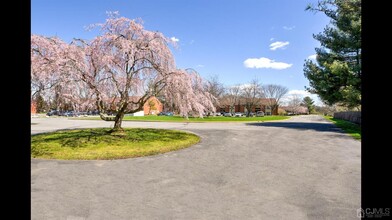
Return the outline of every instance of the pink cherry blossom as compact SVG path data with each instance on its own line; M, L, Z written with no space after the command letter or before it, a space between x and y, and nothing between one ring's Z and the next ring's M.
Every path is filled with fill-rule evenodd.
M132 20L124 17L120 17L115 13L111 13L104 24L97 24L93 27L100 27L100 35L89 41L75 38L71 43L67 43L57 38L31 35L31 79L32 93L39 91L44 91L49 94L53 92L53 87L57 86L57 92L61 92L62 96L73 103L75 110L95 107L100 111L100 115L103 120L111 120L106 114L109 111L116 111L114 130L121 129L122 120L125 114L140 111L150 97L163 95L167 101L176 105L181 115L187 117L190 112L196 113L201 117L205 111L215 111L213 104L215 98L203 89L203 80L195 70L182 70L176 68L175 61L169 46L172 41L159 32L155 32L144 29L141 20Z

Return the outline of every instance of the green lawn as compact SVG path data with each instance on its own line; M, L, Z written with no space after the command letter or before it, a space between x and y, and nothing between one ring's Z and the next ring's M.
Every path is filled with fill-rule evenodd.
M222 117L224 116L208 117L201 118L195 117L189 117L189 120L186 119L180 116L125 116L123 120L126 121L146 121L169 122L253 122L267 121L276 120L280 120L287 119L290 117L286 116L275 116L253 117ZM75 119L98 120L102 120L98 117L87 117L83 118L75 118Z
M340 128L347 133L357 140L361 140L361 127L358 125L354 123L351 123L351 122L339 119L336 119L330 116L324 116L327 120L332 121L336 126Z
M181 149L188 147L199 142L200 138L197 135L181 131L158 129L140 128L124 129L124 133L117 134L111 133L109 128L97 128L91 129L66 130L42 134L32 135L31 140L31 158L53 159L74 160L87 160L116 159L138 157L158 154Z

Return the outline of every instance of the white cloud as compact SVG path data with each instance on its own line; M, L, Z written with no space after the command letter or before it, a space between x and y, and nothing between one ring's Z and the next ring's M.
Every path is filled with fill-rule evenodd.
M316 60L317 55L315 54L308 56L308 59Z
M250 88L251 86L251 84L249 83L243 83L245 84L241 84L237 85L241 90L246 88Z
M203 68L204 66L205 65L199 64L198 63L197 67Z
M291 27L283 26L283 30L284 29L289 31L294 29L296 27L294 26L289 26Z
M272 41L276 38L271 37L270 40L271 41Z
M320 99L317 94L312 94L305 90L290 90L282 99L282 101L286 106L288 102L289 102L291 97L294 95L300 96L298 97L302 99L307 96L308 96L313 100L315 105L322 105L322 103Z
M263 57L259 58L249 58L244 61L244 66L247 68L265 68L278 69L278 70L290 68L293 65L291 64L290 64L282 62L277 62L273 60Z
M290 90L288 93L288 95L294 95L294 94L302 96L308 96L312 95L312 94L305 90Z
M191 45L196 41L192 40L188 43Z
M169 38L174 42L179 42L179 39L173 36L174 37Z
M281 49L285 49L286 46L290 44L289 43L288 41L285 42L278 41L274 42L269 45L270 49L271 50L275 50L280 48Z

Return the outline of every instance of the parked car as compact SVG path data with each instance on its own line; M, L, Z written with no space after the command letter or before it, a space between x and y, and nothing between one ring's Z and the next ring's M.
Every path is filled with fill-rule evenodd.
M79 117L87 117L88 113L87 115L87 112L76 112L76 115Z
M263 117L264 116L264 112L262 111L258 111L256 114L257 117Z
M58 114L56 115L61 116L66 116L66 113L68 112L64 111L58 111Z
M50 116L59 115L59 112L56 110L51 110L45 115Z
M203 113L203 116L209 116L207 117L211 116L215 116L215 113L213 112L206 112L208 113Z
M249 115L249 117L255 117L256 115L256 113L252 112L250 112Z
M69 117L75 117L78 115L73 111L68 111L64 113L64 116Z
M242 117L243 115L244 114L240 112L236 112L235 114L234 112L234 117Z
M203 113L203 116L209 116L207 117L212 116L221 116L221 113L219 112L206 112L208 113Z
M223 114L225 117L231 117L232 115L233 114L227 112Z
M99 113L99 110L91 110L87 112L87 115L99 115L100 111Z
M161 112L157 114L159 115L157 116L173 116L173 112Z

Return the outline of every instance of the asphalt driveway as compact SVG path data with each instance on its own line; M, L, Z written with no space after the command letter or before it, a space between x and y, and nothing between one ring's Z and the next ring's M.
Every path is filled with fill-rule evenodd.
M175 129L191 131L202 137L202 141L198 144L182 150L149 157L107 161L66 161L31 159L31 209L32 219L65 219L70 220L93 219L263 219L357 219L356 210L360 207L361 179L361 143L344 134L332 124L319 116L300 116L278 122L250 123L206 123L124 122L123 127L149 127ZM61 129L88 127L110 127L113 122L43 118L32 118L31 134Z

